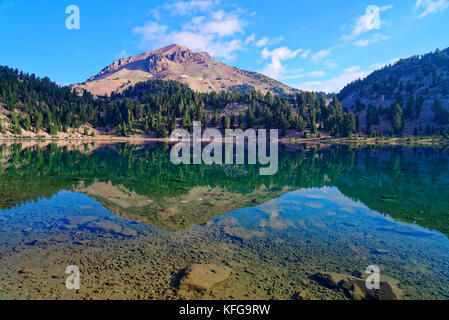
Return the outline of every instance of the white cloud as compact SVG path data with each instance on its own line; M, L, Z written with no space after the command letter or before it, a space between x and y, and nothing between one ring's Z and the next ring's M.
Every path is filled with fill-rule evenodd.
M237 51L244 50L246 46L261 47L268 47L282 41L283 37L275 38L264 37L259 39L255 34L245 35L245 28L250 18L255 16L257 12L251 12L235 6L224 6L220 0L172 0L172 1L155 8L151 12L155 18L133 29L133 33L140 36L139 50L151 50L173 44L179 44L195 51L205 51L215 57L230 60L234 58ZM173 24L165 21L172 21L174 16L178 16Z
M193 13L191 12L198 11L203 12L210 8L214 5L215 1L209 0L192 0L190 1L177 1L173 3L165 4L163 9L169 10L171 14L176 15L189 15Z
M133 33L142 35L142 41L143 43L148 42L159 40L161 40L161 35L162 35L166 34L168 27L169 26L164 25L160 25L159 23L152 21L148 21L141 27L136 27L133 29Z
M251 34L250 37L249 35L245 41L245 45L249 45L247 44L251 43L255 41L255 34Z
M404 58L396 58L394 59L393 59L388 62L388 64L393 65L400 61L400 60Z
M294 59L303 49L300 49L293 51L286 47L281 47L270 51L266 47L262 52L262 57L265 59L271 59L271 63L263 70L263 73L274 78L278 78L278 79L282 77L286 70L282 62L283 61Z
M324 77L328 74L324 71L312 71L307 74L307 76L312 77L318 77L316 78L323 77Z
M353 66L342 70L341 74L335 77L326 80L320 81L310 81L301 83L293 86L294 87L302 90L315 91L323 91L329 93L334 93L338 92L342 89L348 84L358 79L363 79L373 72L382 68L389 65L393 65L398 62L402 58L396 58L384 63L377 63L370 66L369 70L361 70L361 67L358 65Z
M420 9L424 10L419 14L418 18L423 18L428 15L432 13L434 13L445 10L449 5L449 1L447 0L417 0L417 1L414 6L414 10L416 11Z
M383 22L381 21L380 14L382 12L391 9L393 5L383 6L385 7L380 7L373 5L371 5L366 8L365 14L359 17L355 20L355 24L351 33L348 35L343 36L343 40L350 41L356 38L362 34L374 30L379 30Z
M301 68L297 68L295 69L290 69L285 71L285 74L284 74L279 77L283 80L295 79L299 79L304 77L307 76L303 73L305 69Z
M305 59L308 57L311 52L311 49L309 49L305 51L301 54L301 56L304 60Z
M371 42L369 41L371 40L366 39L362 39L355 42L355 43L357 46L364 47L368 46Z
M174 43L185 46L192 50L201 51L205 51L216 57L224 58L229 60L233 58L236 51L242 49L244 44L255 40L255 37L249 36L245 42L234 37L237 35L243 33L246 23L238 13L221 10L215 10L206 16L197 16L190 18L185 22L181 22L178 29L172 30L166 25L153 21L147 21L143 26L135 27L133 33L141 36L140 48L147 49L169 45ZM183 2L182 6L193 6L192 2ZM195 6L199 6L197 2Z
M265 37L261 39L257 41L256 41L255 45L259 47L261 47L266 46L269 42L269 38Z
M330 52L330 50L322 50L312 55L312 61L317 62L318 62L325 58L329 56Z
M325 60L327 61L324 61L323 65L328 68L330 69L334 69L339 67L340 66L336 63L330 60Z
M355 42L356 45L362 47L366 47L371 44L379 42L383 40L387 40L391 37L381 34L376 34L370 39L362 39Z
M299 79L304 77L306 75L302 74L292 74L290 75L284 75L281 77L283 81L284 80Z
M338 92L345 86L349 83L355 80L364 78L370 74L372 70L365 71L361 71L358 65L350 68L344 69L342 73L338 76L327 80L319 81L311 81L298 84L293 87L303 90L314 91L322 91L330 93L334 92Z
M283 41L283 37L279 37L277 38L271 39L268 37L264 37L258 40L256 38L255 34L251 34L247 39L246 38L245 45L252 43L257 47L263 47L276 44L282 41Z
M357 72L360 71L361 67L359 65L355 65L357 66L354 66L344 69L343 70L344 73L348 73L352 74Z
M115 60L116 58L117 60L123 58L129 57L130 56L126 50L124 49L123 49L115 56Z
M326 68L333 69L338 67L338 65L330 59L328 58L331 53L330 49L326 50L322 50L316 53L311 55L311 61L317 64L325 66Z
M400 61L403 58L396 58L384 63L376 63L371 65L371 70L378 70L384 68L386 66L393 65Z
M223 9L212 13L212 19L205 22L199 25L197 30L202 33L209 34L215 34L222 37L225 36L231 36L237 33L243 32L243 28L245 24L238 16L231 13L226 13Z

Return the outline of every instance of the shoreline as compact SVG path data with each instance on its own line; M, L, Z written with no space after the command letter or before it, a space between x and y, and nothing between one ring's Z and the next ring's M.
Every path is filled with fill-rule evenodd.
M379 138L333 138L328 137L324 138L310 138L306 139L302 138L281 138L277 141L282 144L337 144L360 145L378 145L382 144L395 145L449 145L449 139L438 139L422 138L422 139L413 137L403 138L377 139ZM142 143L147 142L170 143L174 143L168 138L160 138L139 136L129 137L107 136L88 137L84 138L76 137L77 138L59 137L0 137L0 142L4 141L5 142L47 142L52 141L59 142L63 141L67 142L90 143L94 142L105 143ZM209 140L201 140L206 143L211 141Z

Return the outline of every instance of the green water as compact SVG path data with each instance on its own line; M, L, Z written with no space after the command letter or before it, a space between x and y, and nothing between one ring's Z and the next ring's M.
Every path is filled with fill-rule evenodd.
M130 144L65 146L50 145L49 146L1 145L0 190L0 298L39 299L67 298L72 299L179 299L176 287L182 270L192 263L211 263L232 268L231 278L204 294L190 298L247 299L293 299L302 291L311 299L346 299L345 294L323 288L312 279L315 272L334 272L344 274L360 274L370 265L378 265L384 275L396 279L405 299L449 299L449 149L442 147L366 147L286 145L280 148L279 171L275 176L260 176L257 166L175 166L169 162L170 146L161 144L135 145ZM77 292L65 289L65 267L72 264L80 266L83 284ZM122 232L95 230L73 222L73 217L112 222L121 228Z

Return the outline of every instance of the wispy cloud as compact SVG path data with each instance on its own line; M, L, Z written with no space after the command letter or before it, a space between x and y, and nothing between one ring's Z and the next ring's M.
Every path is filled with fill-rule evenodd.
M396 64L398 62L404 58L395 58L385 63L376 63L371 65L371 70L373 71L381 69L387 66Z
M301 55L302 58L305 59L308 57L311 52L311 49L308 49L304 51Z
M360 66L358 65L346 69L338 76L327 80L319 81L311 81L302 83L295 85L296 88L304 90L315 91L322 91L330 93L338 92L345 86L349 83L360 78L364 78L370 74L373 70L362 71Z
M361 47L365 47L371 44L379 42L383 40L387 40L391 37L382 34L376 33L372 38L368 39L361 39L355 42L356 45Z
M269 38L265 37L255 42L256 47L257 46L260 47L266 46L269 42Z
M375 30L379 30L383 22L380 15L382 12L390 9L394 6L390 5L380 7L373 5L371 5L366 8L365 14L357 18L350 34L344 35L343 38L346 41L351 41L357 38L361 35L370 31Z
M330 52L330 50L322 50L312 55L311 60L315 62L318 62L329 56Z
M366 70L362 70L360 65L355 65L351 67L343 69L341 73L337 76L326 80L318 81L309 81L293 85L295 87L302 90L316 91L318 92L337 93L342 89L348 84L356 80L365 78L366 77L373 72L382 68L389 65L393 65L398 62L402 58L396 58L384 63L376 63L370 66L370 68ZM317 76L319 75L319 72L316 72Z
M418 17L419 18L421 19L430 14L442 11L449 7L449 0L417 0L417 1L414 6L414 10L417 11L422 10Z
M262 57L265 59L271 59L271 63L263 70L263 73L274 78L280 79L285 73L286 69L282 62L288 60L294 59L298 54L302 52L302 49L295 50L291 50L287 47L282 47L269 51L266 47L262 52Z
M324 71L320 70L321 71L313 71L308 73L307 76L309 77L313 77L317 78L322 77L324 77L328 74Z
M261 47L270 46L278 43L282 41L283 41L283 37L280 37L271 39L268 37L264 37L258 40L256 38L255 34L251 34L246 40L245 42L246 46L248 44L252 44L257 47Z
M212 55L230 60L234 57L234 53L242 48L245 43L253 39L249 38L245 41L239 39L239 35L243 34L246 23L239 10L228 12L219 8L213 7L218 3L214 1L180 1L166 6L165 11L169 10L169 13L181 14L185 8L193 8L197 10L212 10L207 16L198 16L188 17L186 21L180 21L178 28L174 28L156 21L148 21L142 26L134 27L133 33L141 36L140 47L143 49L151 49L174 43L185 46L193 50L206 51Z
M329 69L333 69L339 66L333 61L329 58L330 55L332 51L331 49L324 49L326 50L321 50L315 53L311 53L311 50L305 57L306 59L309 54L311 54L311 56L310 60L316 64L321 65Z
M193 0L189 1L176 1L171 3L167 3L163 6L165 10L169 11L173 15L189 15L197 11L203 12L212 7L218 1L206 0Z
M247 44L254 42L256 38L255 39L255 34L251 34L251 35L247 37L244 43L245 45L249 45Z
M292 59L286 56L283 47L269 51L271 47L283 41L283 37L272 38L268 37L257 37L255 33L249 35L244 32L250 20L257 12L248 12L244 9L233 6L224 6L220 0L176 0L152 9L153 18L142 25L136 27L132 30L134 34L140 36L139 49L144 50L151 50L174 43L185 46L192 50L199 51L205 51L217 58L223 58L227 60L235 59L237 51L242 51L250 47L257 48L266 48L263 54L268 55L265 59L271 58L271 62L266 69L270 75L280 75L284 69L282 61ZM301 55L305 58L312 52L308 50ZM291 51L296 57L300 51ZM174 15L176 20L173 24Z
M113 58L118 59L125 58L130 56L126 50L124 49L122 50Z

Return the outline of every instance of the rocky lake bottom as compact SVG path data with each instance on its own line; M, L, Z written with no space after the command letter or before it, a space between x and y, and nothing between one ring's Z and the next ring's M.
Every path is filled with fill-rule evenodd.
M368 265L379 265L382 274L402 291L401 299L449 299L449 242L444 235L416 227L394 222L371 211L360 204L352 202L333 189L318 189L293 192L259 207L242 209L222 216L205 225L197 226L175 233L118 217L85 195L63 192L50 199L24 205L2 214L0 221L0 240L1 254L0 299L267 299L350 299L345 290L335 290L317 281L316 274L331 273L362 277ZM206 290L178 290L185 269L192 265L211 265L231 270L229 277ZM66 290L66 269L70 265L78 265L81 275L80 290ZM323 200L330 197L334 200Z
M308 186L273 188L273 181L261 188L252 186L243 198L241 185L218 188L209 180L199 185L210 187L191 188L169 198L144 197L140 190L130 191L124 182L112 193L113 176L106 176L109 198L102 197L98 188L94 191L78 187L68 190L52 180L59 190L48 196L25 200L0 210L0 299L242 299L283 300L412 299L449 299L449 242L444 225L447 211L432 213L431 218L423 221L413 218L395 217L371 208L363 202L342 192L349 176L340 174L341 185L335 182ZM374 265L380 268L382 290L375 294L366 291L362 284L368 275L364 270ZM391 207L398 203L405 209L414 205L384 190L380 195L370 192L370 196ZM71 264L80 268L80 289L71 291L66 288L67 268ZM0 194L6 203L15 202L2 188ZM245 173L234 171L229 176L233 181ZM336 181L330 170L323 180ZM159 218L144 218L146 211L148 215L160 214ZM4 165L2 179L6 179L8 166ZM410 169L401 167L400 176ZM436 200L431 208L441 208ZM83 186L90 180L83 175ZM370 179L367 174L359 179ZM89 185L98 187L98 181ZM206 217L201 220L195 213ZM194 218L185 217L191 212ZM105 177L97 172L96 177ZM433 222L437 227L429 227Z

